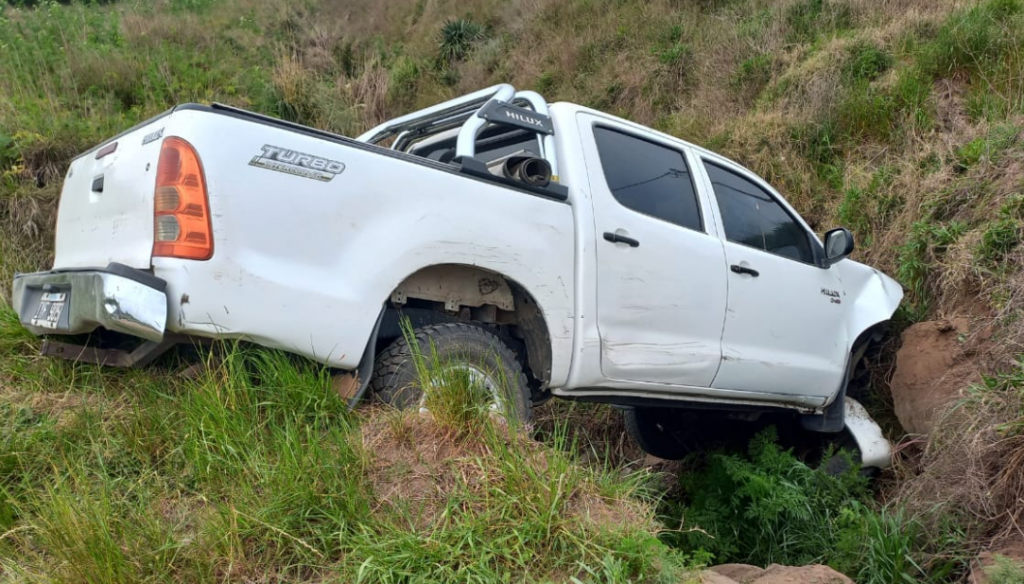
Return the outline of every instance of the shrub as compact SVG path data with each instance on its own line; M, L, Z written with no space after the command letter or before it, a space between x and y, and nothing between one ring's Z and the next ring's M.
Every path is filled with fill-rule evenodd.
M740 562L761 565L776 563L796 565L824 561L836 547L842 527L840 520L844 513L862 514L866 508L858 503L868 499L867 482L854 468L839 476L831 476L823 470L811 468L777 445L774 428L769 428L756 436L749 445L749 458L727 454L711 454L706 469L681 476L681 485L688 499L680 508L671 509L669 515L676 518L681 531L664 535L667 540L690 549L701 548L713 554L716 562Z
M836 117L838 129L846 139L856 141L867 137L888 141L914 128L925 128L930 125L932 116L928 103L930 85L913 70L905 69L899 72L895 85L891 87L881 88L871 84L867 78L861 78L855 82L837 108Z
M859 42L848 49L846 61L843 66L843 74L845 78L855 81L863 80L872 81L890 68L893 63L893 57L887 52L871 44L864 42Z
M450 19L443 24L440 33L438 56L438 62L446 66L465 57L476 43L486 38L486 30L484 26L467 19Z
M827 34L850 27L852 19L852 13L849 5L841 0L802 0L788 7L786 14L786 22L788 26L787 39L794 42L804 42L813 40L820 34Z
M933 41L925 45L921 58L922 69L935 77L947 77L958 71L964 71L975 74L987 72L998 64L1008 51L1019 48L1023 37L1018 29L1020 24L1013 19L1024 10L1024 2L1020 0L989 0L978 5L952 14L943 25Z
M1021 225L1019 221L1008 217L1004 217L989 224L982 234L982 239L976 251L977 258L990 265L995 265L1004 259L1009 252L1021 243Z
M771 81L772 73L772 59L770 55L762 53L746 59L740 63L734 76L732 83L733 87L746 93L748 97L754 97Z
M984 160L993 163L997 161L1002 152L1011 146L1016 142L1019 131L1017 127L1010 125L1001 125L993 128L984 136L975 139L959 148L956 153L959 165L964 169L968 168Z
M756 565L825 563L865 584L913 584L926 573L916 558L922 557L922 546L927 543L920 525L900 509L873 509L866 480L852 463L840 476L807 466L791 452L778 447L774 429L768 428L751 440L748 457L718 453L711 456L705 468L683 474L679 480L688 500L678 507L667 506L669 518L681 529L662 535L671 544L709 552L717 563L738 562Z

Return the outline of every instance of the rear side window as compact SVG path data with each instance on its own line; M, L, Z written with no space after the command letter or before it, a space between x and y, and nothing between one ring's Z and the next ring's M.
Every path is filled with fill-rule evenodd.
M629 209L687 228L703 231L702 220L690 173L682 152L606 128L594 127L594 134L607 185L617 201Z
M815 263L808 232L766 191L751 181L712 163L704 162L722 215L726 236L729 241L764 250L770 253L806 263Z

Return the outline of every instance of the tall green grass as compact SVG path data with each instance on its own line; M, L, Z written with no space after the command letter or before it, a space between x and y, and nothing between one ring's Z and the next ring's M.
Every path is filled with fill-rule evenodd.
M676 582L691 564L686 554L659 543L646 489L648 476L579 465L558 443L567 433L559 429L553 449L540 446L487 416L447 418L457 432L417 413L352 412L332 388L328 370L297 357L241 344L218 345L206 355L206 371L192 381L172 375L181 366L172 355L147 372L107 370L32 357L36 343L17 328L10 309L3 308L0 332L0 531L0 569L16 578L85 582L185 582L263 578L286 581L325 579L349 582L541 582L572 577L595 582ZM425 477L424 490L440 494L428 500L393 498L384 487ZM447 394L470 390L462 377L429 376ZM448 448L449 458L431 460L427 454L435 446ZM400 428L419 433L420 443L406 441ZM446 368L426 360L430 370Z

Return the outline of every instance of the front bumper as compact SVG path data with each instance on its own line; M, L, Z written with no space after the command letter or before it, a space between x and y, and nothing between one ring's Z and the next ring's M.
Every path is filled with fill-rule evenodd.
M152 341L161 341L164 337L167 314L166 282L148 273L119 264L112 263L101 269L62 270L15 275L13 285L13 305L23 326L36 335L53 334L77 334L88 333L100 328L135 336ZM51 322L40 319L38 313L44 294L63 294L66 304L57 319Z

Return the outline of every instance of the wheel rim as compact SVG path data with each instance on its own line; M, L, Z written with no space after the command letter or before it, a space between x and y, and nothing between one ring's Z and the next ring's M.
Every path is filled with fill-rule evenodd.
M443 383L445 378L453 372L461 372L465 373L471 386L477 388L489 398L483 409L504 417L506 413L505 406L505 400L500 388L501 386L493 376L472 365L464 364L458 364L445 367L435 375L431 375L431 386L437 385L439 380ZM422 414L430 411L426 406L429 389L424 387L419 403L419 410Z

